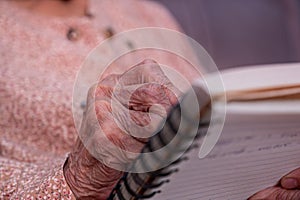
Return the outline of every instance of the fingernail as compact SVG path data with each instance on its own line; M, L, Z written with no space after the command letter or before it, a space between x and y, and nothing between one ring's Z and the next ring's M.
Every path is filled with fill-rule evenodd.
M291 178L284 178L281 182L282 187L284 187L286 189L293 189L298 188L298 184L299 186L297 179Z

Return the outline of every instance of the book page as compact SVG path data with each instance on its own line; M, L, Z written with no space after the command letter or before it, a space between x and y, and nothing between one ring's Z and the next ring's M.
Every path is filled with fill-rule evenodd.
M299 73L300 75L300 63L291 63L289 64L283 64L261 65L254 66L235 68L229 69L221 71L222 76L226 90L227 91L245 91L261 89L270 89L287 88L295 86L300 86Z
M220 139L211 153L205 159L198 159L199 148L189 153L189 160L178 165L180 171L170 176L170 183L166 184L161 187L161 193L155 195L153 199L158 200L180 200L184 199L209 200L241 200L246 199L258 191L271 186L276 185L282 176L295 169L300 167L300 130L299 123L300 113L275 115L272 113L259 114L228 112L225 125Z
M293 63L289 64L283 64L261 65L248 67L234 68L221 71L220 73L222 77L226 95L228 101L239 101L276 98L281 97L292 96L296 94L300 95L300 81L299 77L300 71L300 63ZM205 76L205 79L200 79L195 82L195 85L199 85L199 86L207 84L213 88L215 79L219 74L213 73ZM222 93L225 91L215 91L215 96L225 95Z

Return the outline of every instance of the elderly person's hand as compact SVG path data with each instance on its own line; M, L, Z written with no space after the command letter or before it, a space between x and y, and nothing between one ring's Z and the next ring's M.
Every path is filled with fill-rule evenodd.
M297 169L291 172L282 178L279 183L278 186L271 187L263 190L257 193L248 200L300 200L300 168Z
M159 123L166 115L171 106L177 103L177 98L178 92L165 75L157 63L150 60L146 60L121 75L111 75L107 77L89 91L87 105L82 122L78 140L74 148L64 166L64 173L67 181L75 196L79 199L106 199L114 186L123 173L117 169L117 166L125 166L136 157L126 154L123 150L136 153L139 153L150 135L156 128ZM142 132L136 129L137 127L144 128ZM152 106L157 104L161 106Z

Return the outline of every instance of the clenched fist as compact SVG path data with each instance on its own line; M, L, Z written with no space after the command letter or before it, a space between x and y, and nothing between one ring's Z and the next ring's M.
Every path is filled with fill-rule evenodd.
M161 123L165 118L172 105L176 104L179 92L165 75L157 63L151 60L146 60L121 75L111 75L102 80L94 87L90 89L87 99L87 104L77 141L75 146L64 166L64 173L67 181L75 196L79 199L106 199L112 189L123 173L120 169L125 169L128 164L132 161L141 150L148 139L152 134L158 131Z

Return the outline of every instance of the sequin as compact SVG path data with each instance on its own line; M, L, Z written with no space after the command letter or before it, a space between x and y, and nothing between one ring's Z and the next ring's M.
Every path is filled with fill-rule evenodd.
M111 27L107 27L104 32L105 38L109 38L113 36L115 34L113 28Z
M67 38L71 41L77 41L79 39L80 35L80 33L78 29L73 28L69 28L69 29L67 33Z

